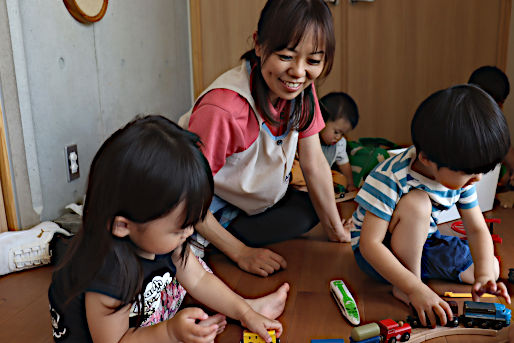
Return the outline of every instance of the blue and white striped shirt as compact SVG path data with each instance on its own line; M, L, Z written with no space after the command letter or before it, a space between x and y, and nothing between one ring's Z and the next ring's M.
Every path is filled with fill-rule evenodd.
M416 158L416 148L412 146L404 152L389 158L376 166L374 170L368 175L362 188L357 195L355 200L359 205L353 215L354 227L351 231L352 248L356 249L359 244L360 232L366 211L368 211L389 222L397 204L402 196L407 193L413 188L427 192L432 202L432 212L429 232L429 236L437 230L438 217L441 212L448 209L455 204L462 209L469 209L478 205L476 190L473 184L457 190L448 189L439 183L412 170L411 167Z

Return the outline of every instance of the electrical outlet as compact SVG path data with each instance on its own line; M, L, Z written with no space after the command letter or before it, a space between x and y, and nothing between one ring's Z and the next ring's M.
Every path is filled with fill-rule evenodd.
M67 178L68 182L70 182L80 177L79 161L78 158L77 146L75 143L74 145L70 145L65 147L65 155L67 174Z

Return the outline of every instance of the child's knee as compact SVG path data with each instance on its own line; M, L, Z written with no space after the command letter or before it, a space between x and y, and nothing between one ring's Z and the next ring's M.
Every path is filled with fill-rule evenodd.
M415 189L410 191L406 195L402 196L400 200L397 205L396 209L401 211L405 214L412 216L421 216L427 219L429 219L431 215L432 208L432 204L428 194L426 192Z
M425 228L427 233L429 231L432 209L432 203L427 193L419 190L412 190L402 197L397 204L390 223L389 230L392 234L398 224L402 222L406 223L410 226L417 226L419 231L420 228ZM418 231L417 233L421 234L422 232Z

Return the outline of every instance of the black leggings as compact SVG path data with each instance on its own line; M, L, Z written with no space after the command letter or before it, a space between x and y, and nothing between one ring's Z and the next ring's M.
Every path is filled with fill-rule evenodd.
M248 246L257 247L290 239L297 237L311 230L320 221L310 200L308 193L289 188L284 197L276 204L262 213L250 216L242 212L232 221L227 230Z

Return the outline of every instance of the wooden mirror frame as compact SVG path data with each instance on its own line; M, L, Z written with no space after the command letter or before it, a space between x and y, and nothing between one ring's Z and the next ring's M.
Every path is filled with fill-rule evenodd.
M96 22L103 18L107 10L108 0L97 0L103 2L102 6L99 12L93 16L88 15L81 9L79 4L77 4L77 0L63 0L64 4L71 15L78 21L85 24Z

